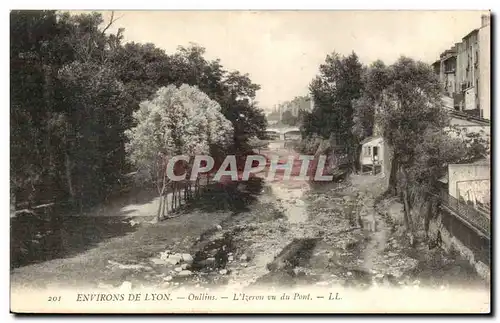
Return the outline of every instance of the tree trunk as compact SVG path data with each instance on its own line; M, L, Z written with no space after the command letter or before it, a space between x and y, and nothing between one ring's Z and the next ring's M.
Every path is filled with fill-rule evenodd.
M177 182L173 182L172 185L172 211L175 211L176 207L177 209L177 205L176 190Z
M428 240L429 228L430 224L430 220L432 217L432 205L433 203L431 199L428 199L426 203L426 210L424 220L424 224L425 236L426 240Z
M360 157L362 150L362 146L360 145L359 144L355 150L355 161L354 161L356 173L357 173L362 170L361 169Z
M391 163L391 169L389 178L389 182L388 191L391 195L396 196L398 192L397 191L397 174L399 166L397 161L394 157Z
M69 154L66 151L65 156L65 165L66 177L68 188L68 192L69 192L72 203L76 202L75 201L75 193L72 176L72 166Z
M404 208L405 225L409 235L410 241L410 245L414 246L413 223L411 215L411 206L409 193L408 188L408 175L406 171L403 166L401 166L400 170L403 178L402 181L402 197Z
M178 194L179 203L179 207L182 206L182 195L183 193L181 185L179 185Z
M159 200L159 205L157 213L157 220L159 221L161 220L162 212L162 203L163 195L164 194L160 193Z
M168 213L168 194L169 193L165 193L163 199L163 217L167 217ZM166 191L168 192L168 190Z
M354 146L350 146L349 149L349 158L350 160L352 173L356 173L357 169L356 160L356 155L355 157L356 151L356 150Z

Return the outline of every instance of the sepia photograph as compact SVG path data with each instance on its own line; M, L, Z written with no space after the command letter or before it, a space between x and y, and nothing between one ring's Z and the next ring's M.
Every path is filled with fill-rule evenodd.
M131 10L85 11L63 10L10 10L10 312L21 314L137 313L142 314L197 313L318 313L341 314L418 313L463 313L490 314L491 310L491 55L492 13L487 10L260 10Z

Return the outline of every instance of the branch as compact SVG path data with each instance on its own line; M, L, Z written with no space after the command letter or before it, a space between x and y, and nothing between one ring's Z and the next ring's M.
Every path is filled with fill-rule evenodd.
M105 33L112 25L112 24L124 16L117 17L119 18L114 19L114 11L112 11L111 14L111 16L109 24L103 29L102 33L103 37Z

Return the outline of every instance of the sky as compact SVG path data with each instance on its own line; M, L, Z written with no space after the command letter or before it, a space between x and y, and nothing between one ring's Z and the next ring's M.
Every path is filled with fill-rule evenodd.
M293 99L296 95L308 95L308 86L329 53L335 51L345 56L354 51L365 65L379 59L389 65L402 55L430 63L438 59L440 53L449 48L472 30L481 26L481 11L116 11L114 17L120 17L110 29L125 28L125 41L150 42L170 53L174 53L178 46L196 43L206 48L206 59L220 58L225 69L248 73L253 82L262 86L256 97L260 107L268 111L276 104ZM104 19L109 22L110 12L103 12Z

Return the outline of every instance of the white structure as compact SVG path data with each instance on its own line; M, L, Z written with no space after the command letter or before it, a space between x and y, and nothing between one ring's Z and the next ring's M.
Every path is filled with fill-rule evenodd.
M388 171L385 164L388 159L388 150L384 142L384 139L380 136L373 136L367 138L361 142L362 148L360 158L361 171L364 172L367 167L372 173L377 171L380 167L380 172L384 174Z

